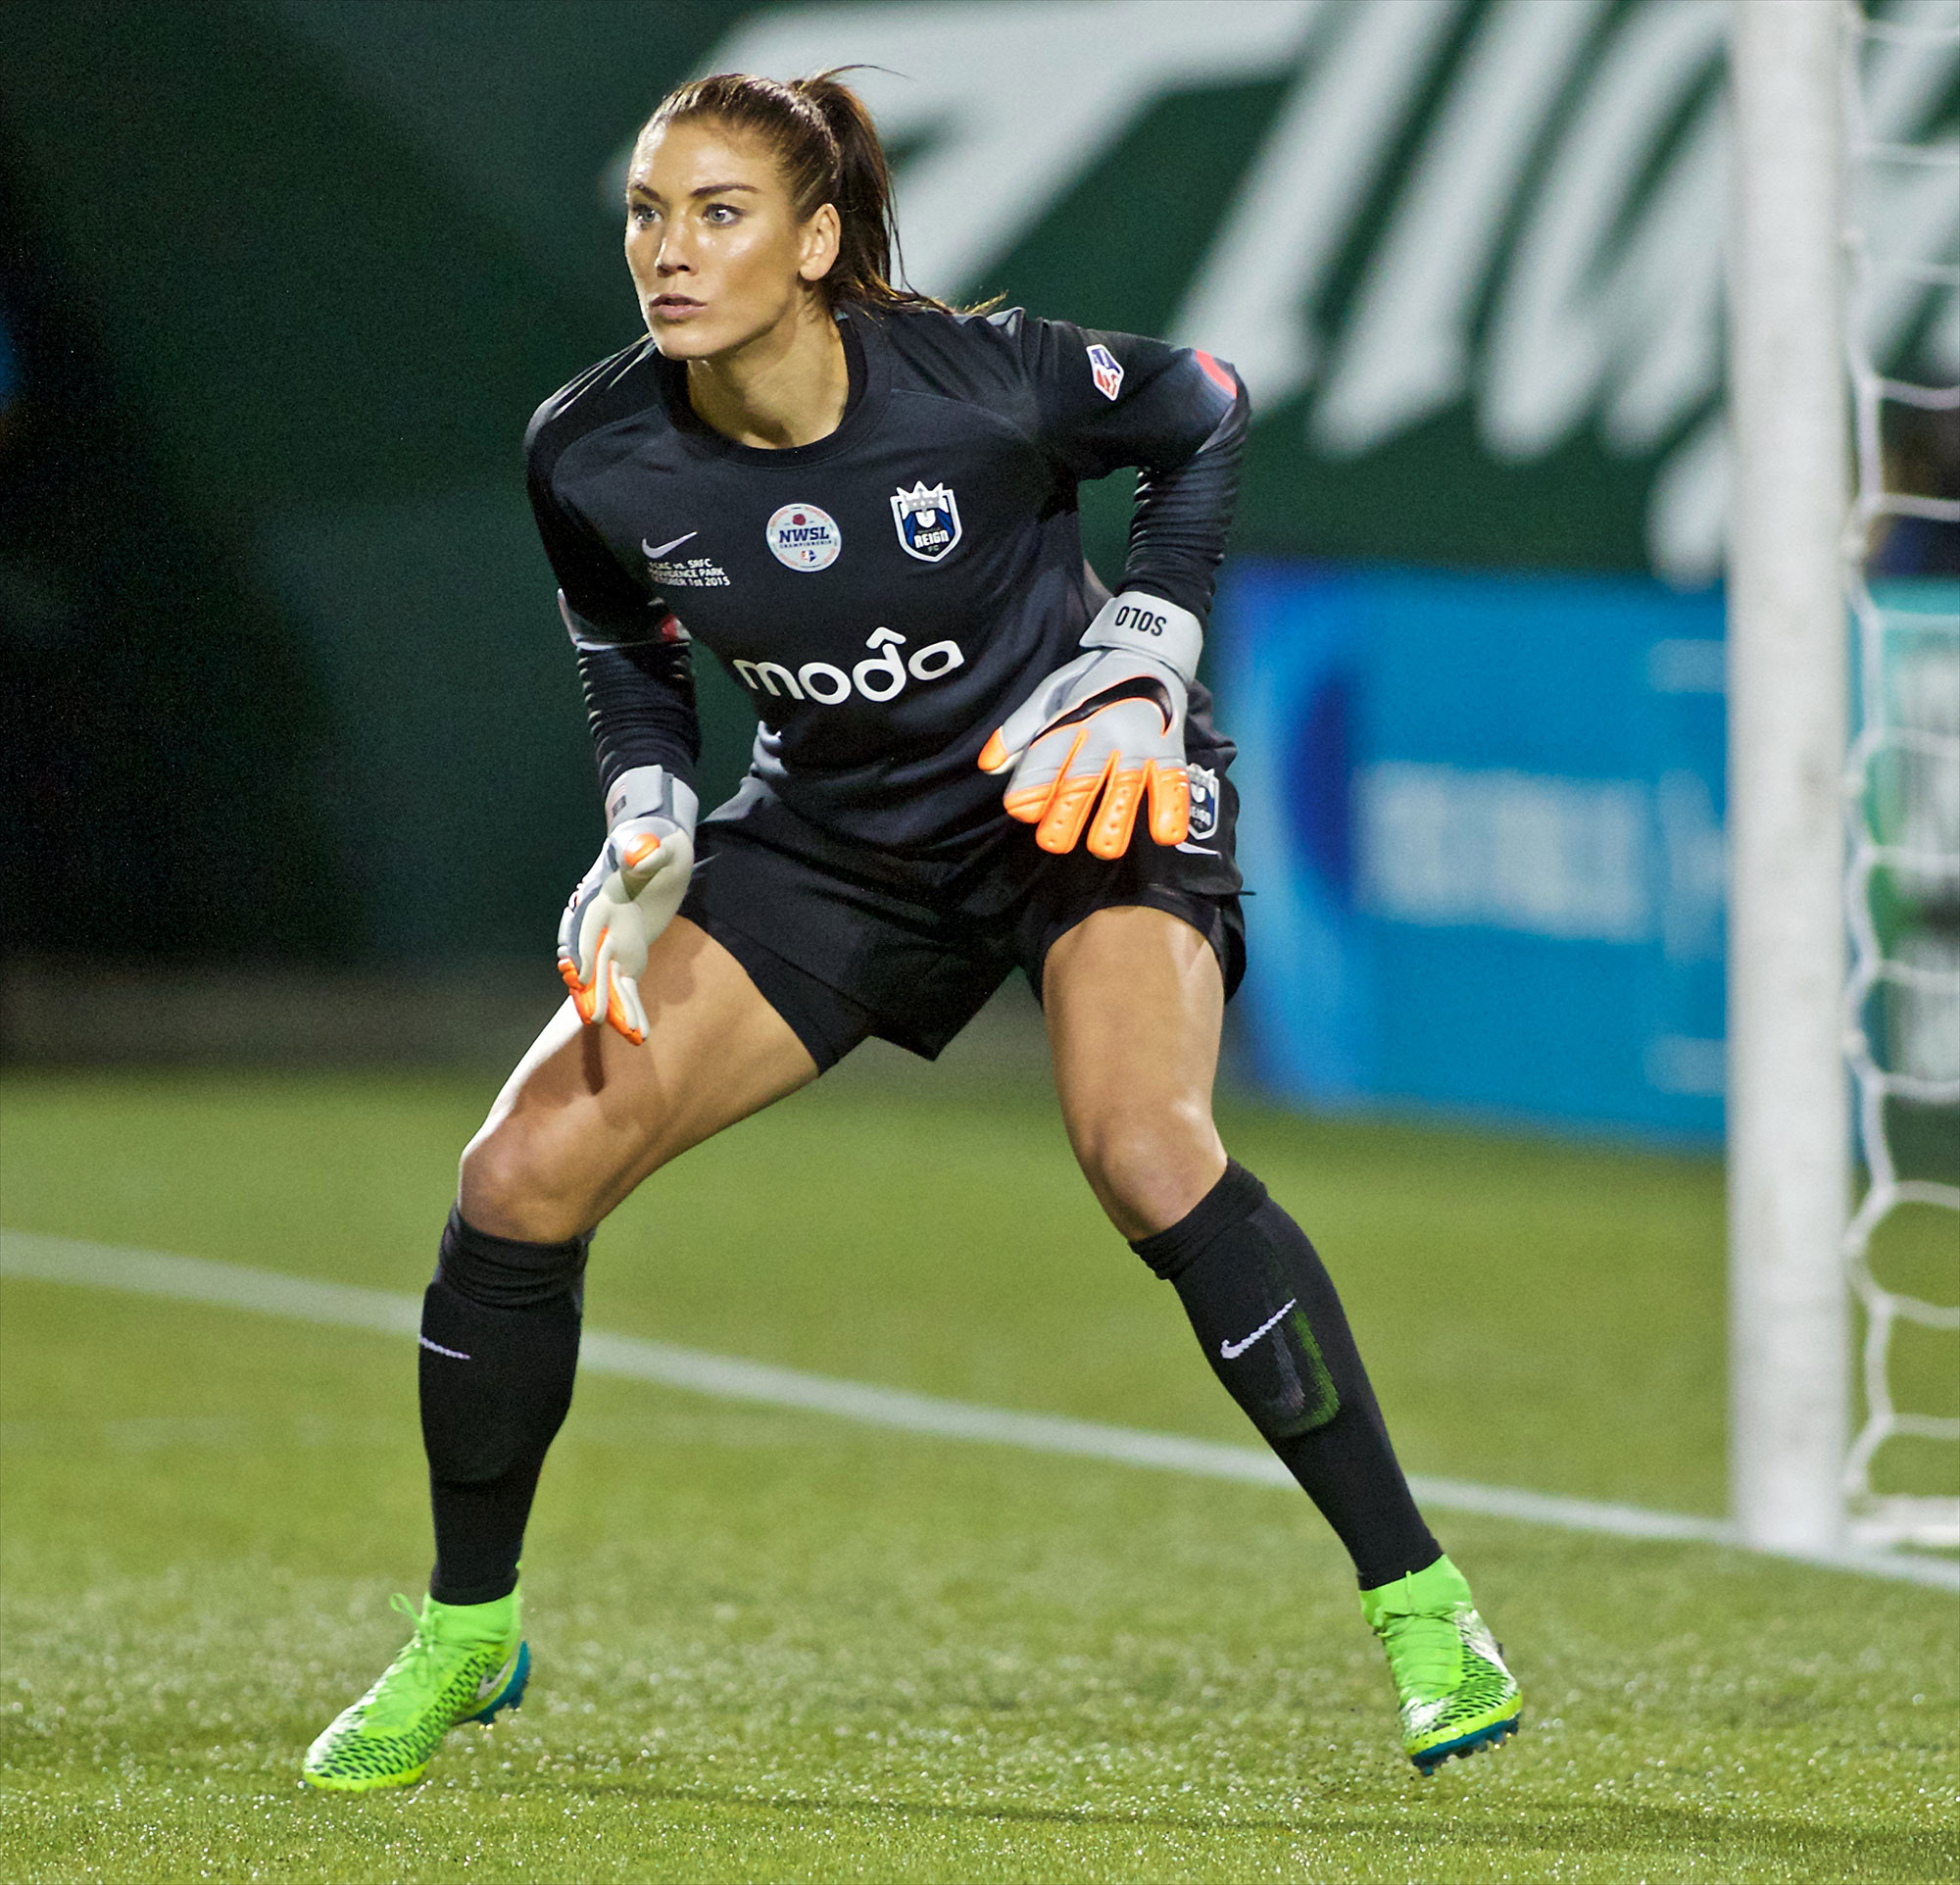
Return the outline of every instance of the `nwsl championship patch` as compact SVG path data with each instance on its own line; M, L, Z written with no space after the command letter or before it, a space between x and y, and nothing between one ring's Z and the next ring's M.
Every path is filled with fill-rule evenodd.
M961 524L955 493L944 483L929 488L920 479L909 492L901 486L890 500L895 525L901 546L909 556L927 562L939 562L960 542Z
M779 508L769 519L764 530L768 547L778 562L795 570L821 571L835 562L841 551L841 533L834 520L816 505L796 502Z

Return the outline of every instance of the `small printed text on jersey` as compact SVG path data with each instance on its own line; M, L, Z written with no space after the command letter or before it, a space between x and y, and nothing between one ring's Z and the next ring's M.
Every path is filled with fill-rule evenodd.
M643 538L640 546L647 561L647 573L652 583L663 588L706 588L730 586L730 578L721 567L708 556L677 558L661 554L678 546L670 543L655 548Z

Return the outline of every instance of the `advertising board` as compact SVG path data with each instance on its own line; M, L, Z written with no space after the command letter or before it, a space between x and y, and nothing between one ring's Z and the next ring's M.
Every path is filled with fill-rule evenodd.
M1694 1137L1716 1135L1722 1124L1724 724L1722 605L1717 592L1683 595L1645 577L1359 570L1250 560L1231 569L1221 599L1221 719L1241 744L1241 861L1248 878L1251 962L1239 1024L1256 1078L1279 1093L1333 1107L1402 1103Z

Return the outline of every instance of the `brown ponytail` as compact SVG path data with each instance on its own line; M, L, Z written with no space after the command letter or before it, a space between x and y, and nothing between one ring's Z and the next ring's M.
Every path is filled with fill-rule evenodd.
M860 98L838 79L849 66L787 83L747 74L722 74L691 81L667 94L641 134L681 119L708 118L759 134L770 144L787 182L794 211L801 221L828 201L837 209L841 226L838 259L817 286L829 307L850 304L880 312L912 309L952 312L945 303L894 282L894 259L899 247L888 167L872 117Z

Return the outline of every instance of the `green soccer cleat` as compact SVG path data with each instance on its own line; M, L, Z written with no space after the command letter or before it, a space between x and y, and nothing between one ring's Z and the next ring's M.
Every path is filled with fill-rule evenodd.
M519 1706L528 1680L529 1653L521 1636L518 1593L488 1604L450 1607L428 1598L419 1616L408 1599L398 1594L392 1604L415 1623L415 1635L365 1696L345 1710L310 1747L303 1764L303 1781L316 1788L356 1792L412 1785L422 1777L438 1745L451 1728L464 1720L488 1722L501 1710Z
M1500 1650L1475 1609L1467 1583L1446 1556L1422 1571L1360 1594L1363 1615L1383 1644L1398 1693L1404 1750L1425 1776L1446 1760L1494 1746L1517 1730L1521 1711L1521 1691L1502 1661Z

